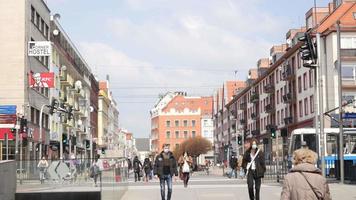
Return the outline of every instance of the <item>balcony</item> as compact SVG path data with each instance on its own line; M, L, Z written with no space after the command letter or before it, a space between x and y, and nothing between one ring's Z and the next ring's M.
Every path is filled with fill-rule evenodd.
M251 134L254 136L260 135L260 130L258 129L254 130L253 131L252 129Z
M247 109L247 105L244 101L243 103L240 103L240 108L238 109L242 110L246 110Z
M284 72L282 74L282 79L285 81L290 80L294 78L294 72L291 66L290 65L286 65L285 68Z
M256 113L252 113L251 116L252 119L255 120L256 120L258 115Z
M253 103L258 103L259 101L259 95L256 93L252 94L251 97L250 102Z
M275 108L273 104L269 104L265 106L265 112L268 113L273 113L275 110Z
M284 118L284 122L286 125L293 124L293 117L289 116L291 117L286 117Z
M268 83L268 84L264 86L264 93L265 93L269 94L274 93L275 88L273 84Z
M293 103L295 100L294 94L293 96L292 93L291 94L290 92L282 96L283 102L286 103Z
M60 81L61 85L66 86L73 86L73 82L74 82L73 78L66 73L65 73L61 75L60 76Z

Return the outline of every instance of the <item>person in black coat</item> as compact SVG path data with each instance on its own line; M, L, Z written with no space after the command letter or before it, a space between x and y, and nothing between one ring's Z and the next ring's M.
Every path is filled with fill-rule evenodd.
M144 161L143 167L145 174L145 181L148 182L148 180L151 175L152 170L153 168L152 163L148 157L146 157Z
M138 156L135 156L134 160L133 161L133 165L135 177L135 181L136 183L138 179L139 182L141 179L140 173L142 168L142 164L140 160L139 161Z
M247 177L247 181L250 200L259 200L260 198L260 192L261 180L264 176L266 169L264 155L262 151L258 149L258 142L254 137L250 142L250 146L246 151L244 154L242 163L242 167L245 171L245 173ZM255 194L254 191L254 184L255 186Z
M238 161L236 157L236 156L233 155L230 160L229 162L231 169L231 173L229 177L230 179L233 175L233 173L236 179L237 177L237 165Z

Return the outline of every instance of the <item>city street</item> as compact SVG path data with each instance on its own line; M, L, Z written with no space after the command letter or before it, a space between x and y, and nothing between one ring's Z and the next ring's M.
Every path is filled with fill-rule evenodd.
M249 200L247 188L246 180L237 179L227 179L229 178L213 175L209 176L198 174L194 174L187 189L183 187L182 181L174 182L173 185L173 189L172 200L217 200ZM128 190L123 197L123 200L160 200L160 190L158 180L147 183L134 183L132 179L129 184ZM333 199L339 200L356 200L355 185L349 185L329 184ZM282 187L280 184L274 183L265 183L262 184L261 191L261 199L268 200L279 200Z

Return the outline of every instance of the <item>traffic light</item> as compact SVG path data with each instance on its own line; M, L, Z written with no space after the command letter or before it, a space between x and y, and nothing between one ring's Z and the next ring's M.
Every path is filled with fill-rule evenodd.
M69 120L73 119L73 106L69 106L67 109L68 119Z
M12 132L13 134L16 133L16 128L11 128L10 132L11 130L11 134Z
M58 101L57 100L53 98L51 102L51 105L49 107L49 112L52 116L54 113L55 109L57 109L58 105Z
M66 145L67 143L68 145L68 139L67 134L62 134L62 143Z
M90 141L89 140L85 140L85 145L86 149L89 149L90 147Z
M27 133L27 118L26 120L23 116L20 120L20 133Z
M276 138L276 128L272 127L271 126L270 132L271 130L271 138L274 138L272 139Z
M102 149L101 153L104 154L105 154L105 148L102 148Z
M237 139L237 141L238 145L242 145L242 136L239 135Z
M309 29L308 31L304 33L304 35L298 38L298 40L304 43L300 48L301 56L301 58L304 62L303 66L309 68L316 68L317 60L317 56L316 45L313 41L310 34L310 33Z

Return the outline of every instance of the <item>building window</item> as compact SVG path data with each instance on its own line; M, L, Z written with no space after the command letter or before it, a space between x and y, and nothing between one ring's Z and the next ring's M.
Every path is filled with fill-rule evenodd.
M170 127L170 121L166 121L166 127Z
M36 115L35 122L36 120L35 124L39 125L40 111L36 109Z
M41 23L39 28L41 32L43 32L45 28L45 24L43 19L41 19Z
M33 6L31 6L31 22L35 23L35 16L36 12Z
M179 136L179 131L175 131L175 136L178 140Z
M170 131L167 131L166 134L166 138L169 139L170 139Z
M195 138L196 136L196 131L192 131L192 137Z
M303 109L302 100L300 100L299 103L299 117L303 117Z
M300 77L299 75L298 80L298 93L301 93L302 89L301 75Z
M195 127L196 125L196 121L194 120L192 120L192 127Z
M183 122L184 127L188 127L188 122L189 121L185 120Z
M305 98L304 101L304 111L306 117L308 114L308 98Z
M354 71L354 67L352 66L342 66L342 79L350 80L354 80L355 78Z
M277 125L280 125L280 111L277 111Z
M208 126L208 120L204 120L203 124L204 122L204 126Z
M277 93L276 98L277 104L279 104L279 90L277 90Z
M310 97L310 112L313 113L314 113L314 99L312 94Z
M296 60L298 69L301 68L301 63L300 54L298 51L297 55L297 59Z
M179 127L179 120L175 120L175 127Z
M34 107L31 107L31 118L30 120L34 125L36 121L35 122L36 111Z
M313 72L311 68L309 71L309 85L311 89L313 86L314 77L313 76Z
M281 113L281 124L285 123L284 122L284 110L282 108Z
M307 77L307 73L304 73L303 76L304 90L308 89L307 88L307 82L308 84Z
M278 68L276 71L276 83L279 83L279 77Z
M40 25L40 16L37 12L36 15L36 22L35 24L38 28Z
M44 35L48 40L49 38L48 36L49 28L47 24L45 26Z
M356 37L341 37L341 49L355 49L356 47Z
M185 139L188 138L188 131L184 131L184 137Z

